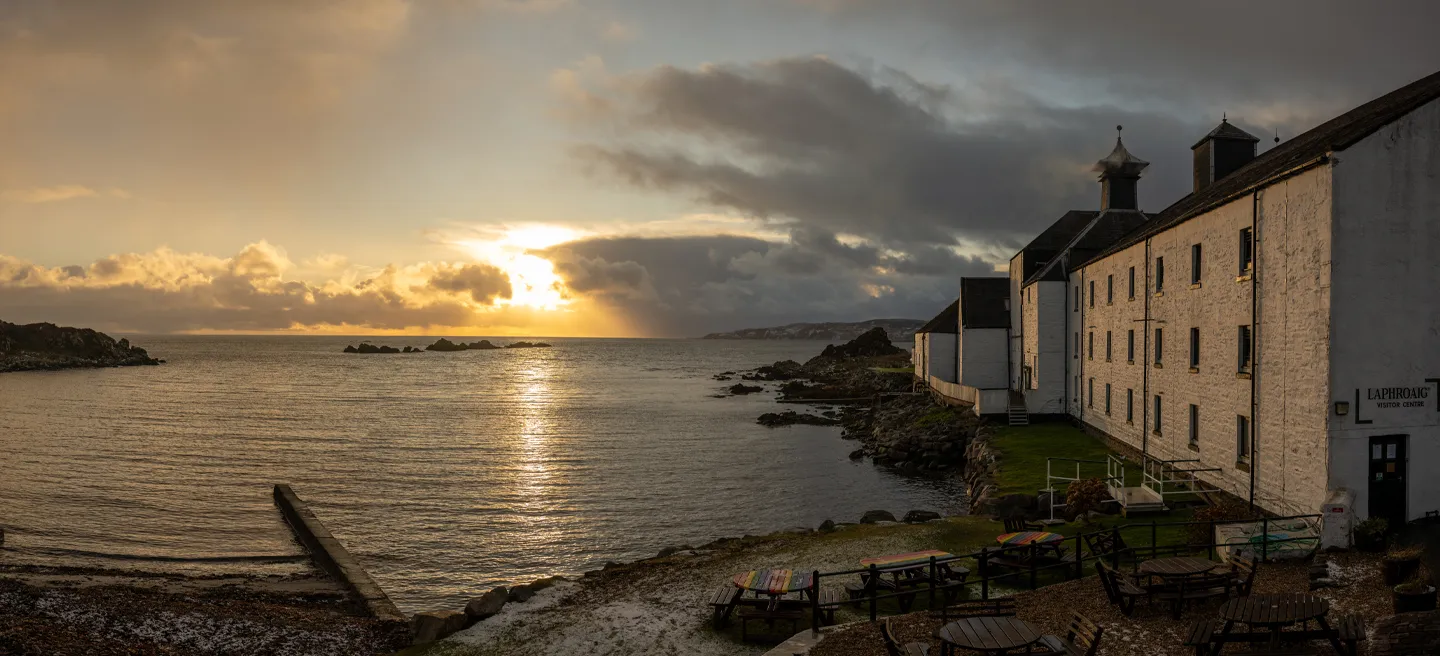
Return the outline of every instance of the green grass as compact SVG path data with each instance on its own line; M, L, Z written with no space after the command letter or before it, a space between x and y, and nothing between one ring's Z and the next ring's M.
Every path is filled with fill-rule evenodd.
M1000 463L995 482L999 495L1018 493L1033 494L1046 487L1046 474L1047 458L1054 457L1104 461L1112 452L1099 440L1066 423L1055 422L1019 427L1000 427L990 445L1000 456ZM1107 471L1104 464L1080 463L1080 474L1085 477L1104 477ZM1074 477L1075 463L1055 463L1053 473Z
M931 410L926 414L915 421L913 425L917 428L922 428L937 424L952 422L957 419L956 409L950 406L942 406Z

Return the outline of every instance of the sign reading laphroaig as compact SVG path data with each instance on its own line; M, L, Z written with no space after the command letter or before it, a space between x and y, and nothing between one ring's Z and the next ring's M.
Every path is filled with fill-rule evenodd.
M1385 411L1402 410L1418 410L1430 407L1432 393L1440 397L1440 378L1425 378L1425 385L1359 388L1355 389L1355 408L1354 421L1358 424L1370 424L1374 421L1372 413L1379 411L1382 417L1386 415ZM1404 414L1405 420L1396 415L1388 418L1409 423L1417 420L1425 424L1433 423L1435 419L1422 419L1416 415ZM1432 414L1431 417L1440 418Z
M1366 400L1375 402L1374 407L1378 409L1397 408L1410 408L1425 407L1430 390L1428 386L1420 387L1383 387L1366 389Z

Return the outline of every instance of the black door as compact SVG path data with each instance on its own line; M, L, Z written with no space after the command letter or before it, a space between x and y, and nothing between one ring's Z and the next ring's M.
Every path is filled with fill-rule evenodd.
M1382 517L1387 519L1391 528L1396 529L1405 524L1407 511L1406 502L1406 448L1407 436L1402 435L1370 437L1369 484L1369 496L1368 511L1370 517Z

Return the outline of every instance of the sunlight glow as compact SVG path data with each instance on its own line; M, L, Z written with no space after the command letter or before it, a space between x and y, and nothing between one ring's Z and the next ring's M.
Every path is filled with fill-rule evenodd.
M499 300L499 304L553 311L571 303L563 292L564 284L550 261L527 252L580 238L581 232L562 226L539 224L528 224L519 226L507 226L495 238L483 240L477 239L460 241L455 244L479 260L495 265L508 274L512 288L512 298Z

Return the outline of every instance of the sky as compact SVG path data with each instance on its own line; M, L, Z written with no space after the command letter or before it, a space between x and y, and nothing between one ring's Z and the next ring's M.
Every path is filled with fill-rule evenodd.
M1190 191L1190 145L1224 118L1262 138L1261 150L1440 68L1440 2L1275 0L1260 2L815 0L8 0L0 3L0 320L45 321L122 332L678 336L794 322L930 317L956 297L961 276L993 275L1021 245L1070 209L1097 209L1100 189L1089 167L1113 148L1118 124L1131 153L1152 162L1140 184L1141 209L1157 212Z

